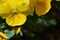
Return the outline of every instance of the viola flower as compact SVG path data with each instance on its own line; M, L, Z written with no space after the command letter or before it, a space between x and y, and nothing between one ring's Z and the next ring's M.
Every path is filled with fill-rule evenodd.
M7 40L8 38L4 33L0 32L0 40Z
M17 34L21 31L21 28L20 27L16 27L16 28L13 26L19 26L24 24L27 18L27 14L28 15L33 12L34 8L33 10L32 5L30 8L30 1L28 0L1 0L0 3L0 16L5 19L6 19L6 23L10 26L14 28L13 29L16 35Z
M15 26L19 26L24 24L27 18L25 14L24 15L25 11L27 11L29 8L29 0L5 0L1 2L0 3L0 16L5 19L6 19L6 23L10 26L14 27Z
M37 15L40 16L44 15L49 12L49 11L51 8L51 0L30 0L32 5L34 5L35 10Z
M22 25L26 22L27 18L27 14L28 15L34 12L34 8L35 10L37 15L39 16L44 15L48 12L49 12L49 11L51 7L51 0L1 0L0 3L0 16L5 19L6 19L6 23L10 26L14 28L14 26L18 26ZM14 29L16 34L19 32L20 28L18 28L16 29L18 30Z

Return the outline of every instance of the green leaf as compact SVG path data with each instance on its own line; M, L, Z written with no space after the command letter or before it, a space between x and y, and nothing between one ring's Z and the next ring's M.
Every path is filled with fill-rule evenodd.
M47 22L52 25L56 25L56 23L55 19L52 19Z
M22 30L20 33L20 36L23 36Z
M34 33L28 30L26 30L24 29L23 31L26 36L30 37L34 37L36 35Z
M4 27L5 29L5 23L1 23L0 25L0 29L1 31Z
M9 39L15 35L13 34L15 34L13 30L5 30L4 33L8 36L8 40Z

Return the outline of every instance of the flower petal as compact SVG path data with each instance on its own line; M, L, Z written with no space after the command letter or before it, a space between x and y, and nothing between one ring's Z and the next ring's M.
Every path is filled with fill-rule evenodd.
M2 40L1 36L0 39L1 40Z
M49 11L51 7L51 5L49 1L48 2L46 1L40 1L42 2L37 2L35 6L36 10L36 14L39 16L44 15L48 12L49 12Z
M1 5L0 6L0 16L3 18L5 18L9 16L10 15L9 11L10 13L10 8L9 4L5 3Z
M27 16L33 13L34 12L34 8L32 7L30 7L29 10L22 12L21 13L26 15Z
M29 0L30 4L29 5L29 9L25 11L21 12L24 14L28 16L29 15L33 13L34 11L35 2L37 1L33 0Z
M5 38L3 39L8 39L8 38L4 33L0 32L0 37Z
M17 13L17 14L10 15L7 19L6 17L6 23L11 26L16 26L23 25L25 22L27 18L26 17L24 14Z
M21 0L23 1L19 0L21 1L17 4L17 9L20 13L21 12L25 11L29 9L29 2L30 4L29 0Z
M5 19L10 15L12 14L10 13L2 13L0 16L4 19Z
M9 4L10 5L12 9L17 9L20 13L22 11L26 11L29 7L28 8L29 4L29 0L7 0L7 4L8 2Z
M39 2L45 1L49 1L49 2L53 0L36 0Z
M14 27L13 29L15 33L16 34L17 34L21 31L21 27Z

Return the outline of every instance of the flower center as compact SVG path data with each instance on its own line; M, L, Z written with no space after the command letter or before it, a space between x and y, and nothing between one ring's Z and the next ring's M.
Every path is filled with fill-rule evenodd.
M16 12L17 14L17 10L15 9L11 12L15 14Z

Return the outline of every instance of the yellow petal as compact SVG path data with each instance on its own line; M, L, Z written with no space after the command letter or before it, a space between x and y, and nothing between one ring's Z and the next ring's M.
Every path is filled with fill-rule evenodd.
M53 0L37 0L38 2L47 1L49 2Z
M17 13L17 14L10 15L7 19L6 17L6 23L10 26L16 26L23 25L25 22L27 18L26 17L24 14Z
M7 39L2 39L5 40L9 40Z
M0 35L0 40L2 40L1 36Z
M5 38L3 39L8 39L8 38L4 33L0 32L0 37Z
M36 14L39 16L44 15L48 12L49 12L49 11L51 7L51 3L49 2L43 1L41 2L37 2L35 6L36 10Z
M7 40L7 39L0 37L0 40Z
M30 4L29 5L29 9L25 11L21 12L24 14L28 16L29 15L33 13L34 11L35 2L37 1L33 0L29 0Z
M15 33L16 34L17 34L21 31L21 27L14 27L13 29Z
M23 1L19 0L21 1L17 4L18 6L17 10L20 12L21 12L25 11L29 9L29 4L30 4L29 0L21 0Z
M4 19L5 19L10 15L12 14L10 13L2 13L0 16Z
M7 0L7 2L11 7L13 9L17 9L19 12L27 10L29 5L29 0Z
M33 13L34 12L34 8L32 7L30 7L29 10L22 12L21 13L26 15L27 16Z
M10 15L9 11L10 13L10 8L9 4L5 3L1 5L0 6L0 16L3 18L5 18L9 16Z
M4 4L4 2L5 4L7 0L0 0L0 5Z

